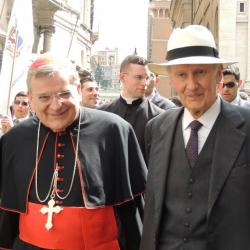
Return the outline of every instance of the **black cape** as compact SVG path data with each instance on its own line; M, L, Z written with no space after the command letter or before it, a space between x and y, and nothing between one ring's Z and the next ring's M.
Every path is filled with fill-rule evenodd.
M115 206L115 210L117 217L117 223L119 227L119 238L122 249L138 249L142 229L141 218L137 218L139 213L142 217L142 194L145 190L146 176L146 167L133 130L131 126L124 120L110 113L84 108L81 111L79 151L78 154L82 172L82 179L84 186L84 196L80 186L80 178L79 174L74 180L72 195L66 200L64 205L71 205L84 206L90 208L102 206ZM1 191L0 228L0 247L11 248L18 234L18 213L25 213L27 202L30 201L40 203L37 199L35 195L33 178L35 166L38 119L34 117L24 121L19 124L2 137L0 143L1 156L0 163ZM42 124L41 128L39 152L47 134L49 133L48 139L39 166L51 166L54 159L54 153L53 148L56 135ZM39 191L42 198L46 196L53 171L51 167L48 174L46 169L40 169L40 179L49 181L40 182ZM64 159L66 165L72 165L74 158L74 151L68 136L65 142L66 146L66 152L72 151L70 157ZM75 143L76 139L78 124L78 119L66 130L66 134L72 133ZM65 189L68 190L69 184L71 179L73 167L69 167L65 175ZM26 249L40 249L30 247ZM44 178L47 172L48 178ZM21 246L15 249L23 249ZM16 245L21 245L19 241Z
M99 107L100 110L103 110L117 114L131 124L134 130L138 140L141 149L144 156L145 156L145 143L144 139L145 129L147 122L164 111L158 107L146 98L141 98L136 100L131 103L133 104L127 104L126 100L124 100L120 95L120 97L111 102L112 103L105 104Z

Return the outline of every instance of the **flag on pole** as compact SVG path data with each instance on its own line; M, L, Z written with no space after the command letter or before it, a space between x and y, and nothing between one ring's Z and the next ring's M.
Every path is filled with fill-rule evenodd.
M3 53L2 65L0 77L0 114L6 114L9 107L8 106L12 104L14 96L20 91L27 91L26 83L26 79L28 67L31 61L32 54L32 50L34 38L33 29L33 19L32 0L14 0L13 6L7 32L4 50Z

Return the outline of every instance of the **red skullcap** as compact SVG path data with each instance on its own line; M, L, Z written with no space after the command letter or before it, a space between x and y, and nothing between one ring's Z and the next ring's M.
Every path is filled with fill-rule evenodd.
M36 69L42 66L47 65L54 64L58 64L58 59L57 61L53 55L49 53L46 53L41 55L31 64L30 68L31 70Z

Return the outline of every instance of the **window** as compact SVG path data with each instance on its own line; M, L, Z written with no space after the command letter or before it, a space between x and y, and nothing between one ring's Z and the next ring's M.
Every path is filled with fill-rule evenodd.
M238 7L240 7L240 11L241 13L245 12L245 3L244 2L240 2L240 6Z
M244 15L246 15L248 11L248 2L243 0L244 1L240 0L242 1L237 1L237 14L241 16Z
M80 61L81 59L81 64L85 66L84 64L85 60L83 59L85 59L85 55L84 50L81 50L81 57Z

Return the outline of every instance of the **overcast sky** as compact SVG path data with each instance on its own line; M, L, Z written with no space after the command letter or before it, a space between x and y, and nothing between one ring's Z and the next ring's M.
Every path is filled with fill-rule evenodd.
M148 0L94 0L95 7L94 18L94 31L97 31L99 28L99 40L94 43L93 50L104 50L106 47L111 49L118 48L119 52L119 61L122 61L124 57L128 55L133 53L136 47L139 55L146 57L147 53L147 36L148 14Z

